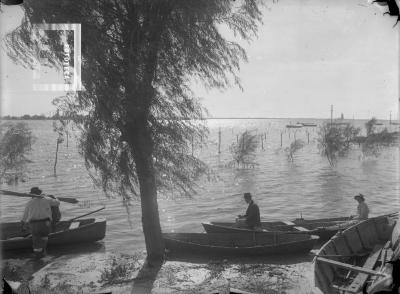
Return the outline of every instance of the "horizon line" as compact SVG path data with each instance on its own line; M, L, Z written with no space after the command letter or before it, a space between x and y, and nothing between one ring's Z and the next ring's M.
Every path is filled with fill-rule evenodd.
M306 119L311 120L309 119L318 120L330 120L331 118L311 117L259 117L255 116L257 117L207 117L195 119L193 120L210 120L208 119L222 120L237 119L239 120L252 119L256 120L261 119L281 119L302 120ZM334 120L342 120L346 121L357 120L368 120L372 118L345 118L343 119L339 117L335 118L332 118ZM7 114L5 115L0 115L0 119L4 119L6 117L10 117L20 119L26 114L18 116L16 115L11 115ZM51 119L54 117L43 115L42 113L41 115L35 114L31 114L30 117L37 116L45 117L47 119ZM160 117L160 119L173 119L192 120L192 118L170 118ZM385 121L390 121L390 119L381 119L377 117L373 117L378 120ZM392 121L396 121L400 119L392 119Z

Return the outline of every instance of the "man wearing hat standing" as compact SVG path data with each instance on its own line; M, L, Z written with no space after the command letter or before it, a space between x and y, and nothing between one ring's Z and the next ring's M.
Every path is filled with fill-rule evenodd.
M358 202L357 211L357 216L354 218L360 220L364 220L368 219L369 210L368 206L365 202L365 199L363 195L361 194L359 194L353 197Z
M48 236L51 232L52 212L52 207L57 207L61 204L57 199L53 198L43 197L33 197L27 204L21 221L24 226L28 223L32 236L32 240L33 250L36 257L41 257L46 255L46 249L48 240ZM41 196L42 192L38 187L33 187L30 192L30 194Z
M244 199L247 204L248 202L248 207L246 211L245 215L239 215L239 219L241 219L245 221L246 227L252 229L256 229L261 227L260 214L258 205L252 200L252 197L250 193L244 193Z

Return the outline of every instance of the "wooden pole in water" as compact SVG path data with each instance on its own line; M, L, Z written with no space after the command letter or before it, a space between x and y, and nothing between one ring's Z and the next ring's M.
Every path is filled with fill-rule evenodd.
M61 142L60 138L58 138L57 141L56 149L55 160L53 168L54 172L54 176L56 176L56 168L58 159L58 155L59 145Z
M308 143L309 145L309 135L310 135L308 131L307 130L307 135Z
M244 145L245 141L244 143L245 137L246 136L242 136L241 148L243 152L244 148ZM247 130L246 131L247 133Z
M219 128L219 132L218 136L219 134L218 139L218 154L222 153L221 152L221 128Z
M281 140L280 141L280 145L282 148L282 141L283 133L281 130L281 132L280 136L281 134L280 138Z
M192 153L192 157L194 154L194 139L192 134L191 141Z
M264 137L262 133L260 136L261 140L261 147L263 151L264 149L263 143L264 139L263 141Z

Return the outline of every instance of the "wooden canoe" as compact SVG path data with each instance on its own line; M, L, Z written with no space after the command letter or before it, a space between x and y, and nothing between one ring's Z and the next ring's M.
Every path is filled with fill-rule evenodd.
M72 221L61 221L57 223L55 231L49 235L48 247L61 246L69 244L93 242L101 240L105 237L106 225L106 220L101 218L92 218L88 219L83 219ZM4 223L0 224L1 237L0 246L3 250L15 250L28 249L32 248L32 238L28 231L23 231L20 222L11 222L9 223Z
M279 232L302 233L306 233L312 235L316 235L320 237L320 240L327 240L337 233L338 230L342 230L356 223L348 217L340 217L336 218L329 218L306 220L308 219L298 219L291 221L261 222L261 230L264 232ZM254 231L249 229L237 227L236 223L232 222L206 222L202 224L207 233L223 233L246 232Z
M314 260L315 264L314 269L315 285L324 293L361 293L364 286L369 282L373 284L382 279L387 279L387 275L384 271L386 261L390 260L393 256L393 251L391 238L394 225L397 221L395 219L382 216L383 217L372 218L361 222L337 234L321 247Z
M171 254L188 255L229 256L264 256L280 254L287 254L306 253L310 251L319 237L314 235L302 234L278 233L264 233L252 232L248 233L217 234L193 233L163 233L166 248Z

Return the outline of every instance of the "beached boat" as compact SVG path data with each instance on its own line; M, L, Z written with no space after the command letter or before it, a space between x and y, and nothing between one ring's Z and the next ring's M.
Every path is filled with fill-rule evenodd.
M337 234L320 249L315 258L314 274L316 286L324 293L361 293L366 284L370 284L369 288L371 289L384 280L388 280L390 273L387 272L387 266L385 262L396 258L397 251L399 250L398 246L399 233L395 234L393 228L396 222L395 219L382 216L363 221Z
M327 240L337 233L338 230L342 230L352 225L356 222L349 217L338 217L336 218L312 219L313 220L301 219L296 219L292 221L261 222L261 228L263 232L279 232L302 233L306 233L312 235L316 235L320 237L320 240ZM249 232L254 231L249 229L237 227L236 222L206 222L202 224L207 233L220 233Z
M246 234L242 233L222 234L190 233L164 233L163 237L165 241L165 245L170 254L187 255L228 256L266 256L280 254L287 254L306 253L310 251L319 237L313 235L303 234L250 232Z
M71 221L61 221L57 223L55 231L49 235L48 247L67 245L77 243L82 243L93 242L101 240L105 237L106 225L106 220L99 218L91 218L89 219L84 219ZM4 250L13 250L28 249L32 248L32 238L29 232L23 231L20 222L12 222L8 223L4 223L0 224L0 230L1 234L0 247Z

